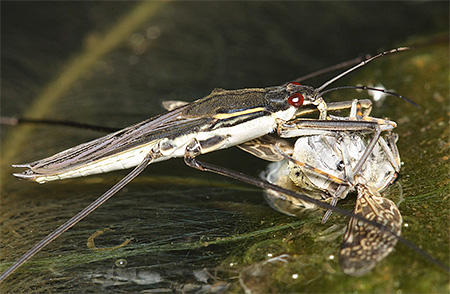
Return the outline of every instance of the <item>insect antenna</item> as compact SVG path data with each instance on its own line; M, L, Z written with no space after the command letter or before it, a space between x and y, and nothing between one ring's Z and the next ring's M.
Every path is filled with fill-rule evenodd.
M291 83L294 82L302 82L313 78L339 69L346 68L347 68L363 61L365 59L362 57L358 57L353 59L339 63L317 71L297 78L286 83L285 84Z
M358 64L345 71L331 79L326 82L316 89L319 92L332 83L338 80L349 73L355 70L380 57L391 54L408 50L411 48L407 47L399 47L394 49L386 51L385 51L362 61Z
M342 86L333 88L317 93L317 97L321 97L323 94L338 90L347 89L359 89L369 91L378 91L388 95L394 96L400 98L409 103L419 108L420 108L420 106L412 100L397 93L383 89L366 86Z

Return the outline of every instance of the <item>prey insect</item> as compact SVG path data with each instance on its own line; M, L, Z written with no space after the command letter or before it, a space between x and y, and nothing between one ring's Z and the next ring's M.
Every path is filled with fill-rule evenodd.
M215 89L210 95L190 103L172 101L165 104L170 111L100 138L63 151L53 156L27 164L13 166L26 168L26 172L13 174L20 178L41 183L56 180L77 177L135 167L131 172L82 211L46 237L0 275L0 281L5 279L20 266L49 243L78 222L110 198L144 170L149 164L175 157L183 157L187 165L202 170L206 169L194 158L198 155L248 142L275 131L281 136L292 126L294 120L306 112L319 109L319 118L326 118L329 107L322 98L323 94L339 88L325 90L326 87L343 76L375 59L385 55L406 50L409 48L399 48L387 51L365 60L317 88L301 85L296 82L274 87L236 90ZM315 128L318 123L311 122L303 124L303 128ZM327 128L327 123L321 122L319 128ZM350 104L344 104L335 106L348 108ZM350 88L370 89L371 88L354 86ZM404 98L396 93L382 92ZM248 150L248 143L243 149Z
M317 131L305 135L302 131L291 131L292 136L298 135L295 146L289 149L284 145L284 150L279 152L286 157L285 161L270 164L266 176L269 181L283 187L296 190L301 188L303 192L314 198L329 202L334 206L338 200L345 198L351 190L356 190L358 194L354 211L353 213L386 226L398 236L401 232L402 218L400 212L394 202L381 196L379 192L383 190L395 180L400 169L400 158L396 144L397 136L391 132L396 123L386 120L376 119L360 113L359 103L356 99L352 105L349 117L345 118L334 117L335 121L340 119L377 121L385 131L370 151L370 155L366 159L361 159L368 148L367 135L359 131L344 132L340 131ZM342 270L347 274L355 276L363 275L372 269L375 265L392 251L397 242L397 238L377 228L352 217L349 222L340 253L340 262ZM315 208L309 203L281 194L269 190L266 194L266 198L271 206L283 213L294 216L305 209ZM330 215L327 211L324 220ZM361 166L358 172L355 166Z

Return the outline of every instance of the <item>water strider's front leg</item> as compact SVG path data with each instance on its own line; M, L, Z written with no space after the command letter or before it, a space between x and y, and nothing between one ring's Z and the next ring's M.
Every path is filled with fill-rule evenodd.
M264 135L264 136L251 140L245 142L236 146L239 148L261 159L274 162L283 160L286 157L279 153L279 149L285 154L291 155L293 151L292 144L278 137L271 135ZM326 104L324 108L323 107L309 106L298 110L298 116L302 116L318 112L320 112L319 117L321 117L329 111L350 110L350 117L339 117L330 115L327 119L321 119L326 121L333 120L362 120L356 117L356 114L360 112L364 118L369 118L372 107L372 102L368 99L356 100L356 99L352 101L333 102ZM277 124L283 128L283 125L289 125L289 133L284 137L298 137L304 135L311 135L328 134L331 132L323 129L310 129L306 130L301 127L297 128L296 120L288 124L284 121L279 120ZM373 118L371 121L377 122L382 125L388 125L392 122L385 120L381 120ZM324 111L320 111L321 108L326 110Z
M318 119L323 119L321 120L329 119L329 112L332 112L344 110L348 110L353 111L355 101L358 102L364 117L369 117L372 109L372 101L369 99L355 99L353 100L342 101L336 102L332 102L326 103L322 100L320 100L318 106L314 105L308 105L298 110L297 115L295 116L299 117L318 112L319 110L319 115Z
M358 174L368 157L379 140L382 129L378 122L367 121L333 120L312 120L306 119L304 120L298 120L292 124L283 124L278 126L278 133L281 137L285 138L302 136L323 134L324 135L330 134L334 131L356 131L372 133L373 136L360 160L354 169L354 175Z
M396 139L393 134L388 137L389 141L389 146L380 136L382 131L391 131L397 126L395 122L389 120L376 118L369 116L371 109L371 102L356 99L342 103L331 105L333 110L337 110L349 108L350 112L349 117L342 117L330 115L326 120L298 119L294 121L278 125L278 134L282 137L295 137L311 135L330 135L336 131L357 131L373 133L373 137L369 143L365 152L353 170L353 174L357 175L375 146L379 141L387 154L392 164L399 170L400 159L396 145Z
M382 129L380 126L379 122L373 121L334 120L299 120L294 124L284 124L279 126L278 130L280 137L295 137L309 135L331 135L337 131L348 131L367 132L372 133L373 136L363 154L353 169L352 174L354 176L358 175L366 161L372 153L376 145L379 141ZM348 191L349 186L341 186L334 196L330 204L335 206L340 196ZM328 210L324 216L323 221L324 222L328 219L331 214L331 210ZM387 125L389 129L392 125Z

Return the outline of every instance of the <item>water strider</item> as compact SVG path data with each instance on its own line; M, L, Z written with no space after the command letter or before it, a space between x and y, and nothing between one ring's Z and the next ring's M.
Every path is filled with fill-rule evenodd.
M289 135L298 136L294 147L284 144L282 153L287 160L270 164L265 176L270 182L289 189L300 191L316 199L328 202L332 205L336 205L337 201L346 197L350 191L356 190L358 194L354 211L353 213L386 226L398 236L401 232L402 218L399 210L393 201L382 197L379 193L395 180L400 169L400 159L396 143L398 136L391 131L396 125L393 121L376 119L360 113L359 102L355 99L349 117L345 118L333 116L334 120L346 119L376 121L382 126L383 134L370 151L370 155L361 164L361 158L368 148L369 136L360 131L325 131L321 130L309 131L307 135L303 130L293 131ZM342 270L347 274L355 276L363 275L372 269L375 265L392 251L397 242L397 238L390 234L357 219L351 218L348 225L340 252L340 262ZM271 206L277 210L288 215L299 216L306 209L316 208L307 202L268 190L266 194L266 198ZM324 216L324 221L330 216L328 212ZM358 172L356 166L361 166Z
M151 163L175 157L183 157L187 165L203 170L207 170L227 174L226 169L215 171L213 166L199 162L194 158L201 154L241 144L275 131L280 134L293 126L309 129L360 129L362 125L356 125L352 122L333 124L323 119L331 107L324 102L322 95L335 89L323 90L330 84L350 72L383 55L406 50L408 48L397 48L369 58L327 82L317 89L307 86L303 86L295 82L280 86L265 88L234 90L215 89L210 95L190 103L172 101L166 103L166 107L173 110L103 137L66 150L48 158L31 163L14 166L26 168L25 172L15 174L17 177L42 183L53 180L82 176L136 166L137 167L110 189L79 213L42 240L4 272L0 276L0 282L6 278L20 266L45 246L105 202L145 169ZM298 126L294 120L303 114L318 109L320 113L319 120L302 121ZM377 124L364 124L364 127L379 133ZM333 104L336 109L349 107L349 103ZM323 204L327 209L340 210ZM387 93L402 97L387 91L383 91ZM352 87L367 89L367 87Z

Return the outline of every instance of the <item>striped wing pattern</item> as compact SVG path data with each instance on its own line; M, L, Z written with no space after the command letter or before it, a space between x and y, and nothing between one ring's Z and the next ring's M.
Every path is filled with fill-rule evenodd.
M347 274L355 276L362 276L373 268L376 264L390 253L394 248L397 242L397 238L388 232L383 232L379 229L357 219L351 218L348 225L340 252L340 264L343 271ZM354 211L355 215L359 215L388 227L392 231L399 236L401 232L402 218L400 213L394 202L381 196L376 189L366 185L357 185L358 197Z

